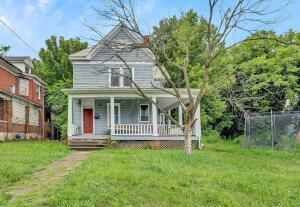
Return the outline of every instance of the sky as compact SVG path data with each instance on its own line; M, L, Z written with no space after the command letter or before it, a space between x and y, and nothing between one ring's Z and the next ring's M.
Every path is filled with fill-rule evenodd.
M88 41L90 46L96 43L90 39L96 36L84 24L85 19L89 22L99 26L104 24L101 20L97 19L94 11L91 7L99 8L103 8L103 1L99 0L0 0L0 19L5 22L32 47L35 51L39 51L42 47L46 47L44 43L51 35L62 36L66 38L79 37L83 40ZM180 14L182 12L193 8L198 14L206 16L208 13L207 0L136 0L136 6L139 18L144 27L151 31L152 27L158 24L160 19ZM296 31L300 31L300 0L292 0L289 6L281 11L282 18L279 23L271 28L280 34L285 32L291 28ZM15 56L30 56L35 59L38 55L30 49L10 31L0 23L0 45L11 45L11 51L6 55ZM229 41L234 42L242 38L246 35L242 33L235 33L231 36ZM271 7L281 5L281 0L273 0ZM112 28L106 27L100 27L101 32L106 33ZM226 3L235 0L225 0Z

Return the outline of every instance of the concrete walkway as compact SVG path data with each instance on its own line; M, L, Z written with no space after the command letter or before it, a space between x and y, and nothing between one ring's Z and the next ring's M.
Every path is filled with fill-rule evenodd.
M71 171L76 168L80 166L81 162L87 158L91 151L72 151L70 154L60 159L53 162L44 169L26 177L15 185L11 187L7 194L10 198L10 203L13 203L14 201L22 199L26 204L26 199L30 199L26 196L30 194L30 193L39 192L43 185L48 183L52 185L58 182Z

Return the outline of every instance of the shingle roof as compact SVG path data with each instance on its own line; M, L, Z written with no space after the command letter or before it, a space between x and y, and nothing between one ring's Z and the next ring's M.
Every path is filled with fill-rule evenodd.
M23 61L31 57L29 56L6 56L8 57L3 57L8 61Z
M92 48L93 47L89 48L88 48L80 51L72 54L68 56L71 57L82 57L87 56Z

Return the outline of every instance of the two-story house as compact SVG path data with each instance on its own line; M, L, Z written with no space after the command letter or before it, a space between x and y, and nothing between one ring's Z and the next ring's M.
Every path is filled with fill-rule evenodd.
M32 64L30 57L0 57L0 140L7 140L17 138L39 138L43 137L43 124L44 102L43 98L44 91L43 87L44 83L41 79L36 76L31 74Z
M137 94L137 89L127 77L130 76L137 85L142 89L144 93L165 110L169 111L174 110L178 110L178 120L182 125L182 110L179 106L177 98L170 94L153 86L163 87L165 82L163 76L155 66L153 54L149 51L145 49L140 49L119 53L122 59L115 56L118 51L107 46L105 42L137 42L144 41L137 37L120 24L110 32L95 46L70 55L69 58L73 66L73 88L63 90L68 96L68 137L70 140L83 139L106 139L109 137L114 140L117 140L120 146L132 146L143 147L153 144L168 147L183 146L184 137L179 128L166 119L164 114L160 112L154 104ZM198 118L195 127L192 139L198 140L200 128L199 109L197 115ZM186 89L179 89L181 96L187 100L188 96ZM192 92L195 97L199 90L193 88ZM166 87L165 90L171 90Z

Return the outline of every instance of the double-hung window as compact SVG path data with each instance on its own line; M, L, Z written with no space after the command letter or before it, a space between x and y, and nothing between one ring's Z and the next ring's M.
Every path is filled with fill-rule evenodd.
M111 68L110 71L110 87L131 87L132 83L132 68Z
M36 85L36 97L37 99L41 99L41 86L37 84Z
M29 90L28 81L29 83L28 79L26 79L20 78L19 85L19 94L24 96L28 96Z
M141 104L140 107L140 122L149 122L149 112L150 114L149 110L150 112L149 108L149 104Z

